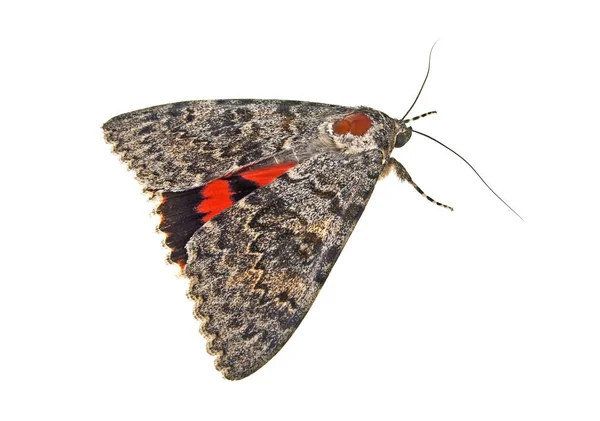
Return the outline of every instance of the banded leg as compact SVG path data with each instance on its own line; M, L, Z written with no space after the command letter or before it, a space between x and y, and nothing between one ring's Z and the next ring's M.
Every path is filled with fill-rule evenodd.
M386 174L393 169L396 174L401 181L405 181L412 185L421 195L431 202L439 206L449 209L453 212L453 208L438 202L423 192L423 190L414 182L409 174L403 165L393 157L388 160L387 166L384 172Z

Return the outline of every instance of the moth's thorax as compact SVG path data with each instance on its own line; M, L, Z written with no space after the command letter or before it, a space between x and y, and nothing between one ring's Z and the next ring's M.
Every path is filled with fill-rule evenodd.
M337 148L349 154L360 153L365 151L377 149L381 151L385 159L389 156L394 147L395 141L395 136L398 130L397 123L395 120L380 112L372 109L365 108L361 108L350 114L338 114L330 116L319 128L320 134L319 138L323 141L327 140Z

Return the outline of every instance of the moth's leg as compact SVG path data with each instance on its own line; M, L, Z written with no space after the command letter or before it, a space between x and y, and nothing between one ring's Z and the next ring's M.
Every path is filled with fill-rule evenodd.
M394 158L390 158L382 174L383 175L387 175L392 169L401 181L405 181L412 185L421 195L431 202L439 206L449 209L453 212L453 208L436 201L426 194L423 191L413 180L403 165Z

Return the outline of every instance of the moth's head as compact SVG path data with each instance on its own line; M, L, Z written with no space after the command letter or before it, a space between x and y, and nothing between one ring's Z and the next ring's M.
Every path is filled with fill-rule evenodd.
M412 133L412 128L406 126L404 122L398 122L398 130L395 136L395 143L394 147L399 148L403 146L410 140Z
M420 119L429 115L437 113L435 111L431 111L411 118L405 119L406 115L400 120L395 120L396 125L395 148L399 148L405 145L410 139L413 132L412 127L407 126L407 124Z

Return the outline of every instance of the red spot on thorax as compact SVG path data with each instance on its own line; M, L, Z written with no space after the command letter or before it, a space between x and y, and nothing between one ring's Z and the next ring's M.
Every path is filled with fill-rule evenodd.
M334 133L338 135L341 135L349 133L350 129L350 123L346 120L342 119L344 120L339 120L334 123L332 127Z
M365 134L372 125L372 119L367 115L362 113L358 113L347 116L343 119L335 122L332 127L333 131L336 135L343 135L349 133L356 136L361 136Z
M202 190L202 195L204 199L196 206L196 212L205 214L202 219L205 223L224 210L233 205L233 202L231 198L231 193L229 189L229 184L227 180L218 179L207 184Z
M297 164L296 162L287 162L285 163L275 164L270 166L243 171L239 173L239 177L240 176L259 185L261 187L272 182Z

